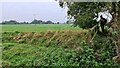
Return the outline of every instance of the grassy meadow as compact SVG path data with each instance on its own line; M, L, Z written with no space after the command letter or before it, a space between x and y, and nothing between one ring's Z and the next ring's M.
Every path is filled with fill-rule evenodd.
M13 32L17 31L22 32L44 32L50 30L55 30L53 31L60 30L72 30L81 29L77 27L73 27L72 24L16 24L14 25L1 25L2 27L2 32Z
M113 58L116 54L115 50L115 46L114 44L109 37L104 37L99 36L99 35L94 38L92 45L91 43L89 44L85 43L87 36L87 30L83 30L77 27L72 27L72 25L68 24L44 24L40 25L32 24L22 24L20 25L2 25L2 43L1 47L3 48L2 55L2 63L3 67L10 66L23 66L27 67L38 66L54 66L52 67L58 66L56 67L61 66L68 67L77 66L80 68L91 68L95 67L100 68L106 67L106 66L110 68L116 67L117 68L119 67L119 64L118 64L112 60L112 56Z

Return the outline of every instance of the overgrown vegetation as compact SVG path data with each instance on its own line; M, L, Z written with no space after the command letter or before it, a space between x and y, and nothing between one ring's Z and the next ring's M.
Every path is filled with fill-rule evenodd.
M115 58L116 56L115 60L118 62L120 62L120 1L112 2L99 2L99 0L98 0L91 2L79 2L71 1L69 2L65 0L59 0L59 4L63 9L63 7L67 7L68 8L68 12L67 13L70 20L72 20L73 23L74 21L74 25L77 26L82 27L80 28L89 29L87 28L91 29L92 25L93 27L97 25L92 23L95 23L93 22L93 18L97 15L98 17L98 14L96 13L107 11L111 14L113 15L109 16L113 18L111 22L110 20L110 24L106 24L107 26L109 25L109 27L113 28L113 29L116 33L117 34L113 37L112 37L114 42L116 43L117 56L116 54ZM102 33L105 34L107 33L105 32L104 31L104 25L106 22L104 21L99 22L103 25L101 25L102 29ZM94 34L96 34L97 31L93 33ZM93 30L90 30L90 34L92 31ZM109 15L105 16L108 17L108 16ZM105 18L104 18L104 19L108 20ZM88 25L89 22L89 27Z
M35 32L18 32L14 33L10 32L4 32L2 38L3 36L2 42L3 40L3 44L2 46L4 47L3 52L3 56L2 54L3 60L3 66L72 66L89 67L111 67L111 68L115 67L119 67L119 63L118 65L112 58L116 55L115 45L112 41L110 37L102 37L98 35L94 39L92 44L86 44L82 37L87 33L85 32L84 32L68 30L69 31L55 31L39 32L41 33ZM23 41L20 41L21 40Z

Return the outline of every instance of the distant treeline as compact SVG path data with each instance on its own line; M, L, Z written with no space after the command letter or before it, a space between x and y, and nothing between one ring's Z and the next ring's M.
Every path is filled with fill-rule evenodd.
M33 20L32 22L24 22L26 21L22 22L18 22L15 20L6 21L2 21L1 25L2 24L61 24L59 22L55 23L51 21L45 21L47 22L40 20L35 20L37 19Z

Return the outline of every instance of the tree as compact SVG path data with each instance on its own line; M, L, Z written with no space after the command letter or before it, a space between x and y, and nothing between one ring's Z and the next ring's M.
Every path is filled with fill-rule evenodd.
M14 20L9 20L11 21L3 21L2 24L18 24L20 23Z
M53 22L52 21L48 21L43 24L53 24Z
M110 7L106 7L112 3L108 2L110 3L102 2L61 2L59 3L62 8L64 5L65 4L68 8L68 12L67 13L69 18L74 20L74 25L77 26L82 27L80 28L86 29L94 26L95 25L96 22L92 20L95 16L95 13L97 13L101 11L104 11L110 9ZM89 23L90 25L88 25ZM93 26L92 24L94 24Z
M36 19L32 21L31 24L43 24L43 21L41 20L36 20Z
M66 2L62 1L64 2L59 1L59 4L62 8L66 6L68 7L68 11L67 13L69 18L73 20L74 20L74 25L77 26L78 26L84 29L88 29L96 25L96 22L92 20L94 17L96 12L97 13L103 11L109 10L110 12L113 16L113 20L111 24L111 28L112 27L117 31L116 36L112 37L115 42L117 46L116 45L117 51L117 60L119 60L120 62L120 28L119 30L120 26L120 1L118 2Z
M57 24L60 24L58 21Z

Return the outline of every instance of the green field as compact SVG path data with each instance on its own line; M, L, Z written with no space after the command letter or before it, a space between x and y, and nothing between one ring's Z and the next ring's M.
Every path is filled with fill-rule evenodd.
M21 24L17 25L1 25L0 26L2 26L2 31L5 32L13 32L17 31L22 32L42 32L50 30L66 30L70 29L68 30L80 29L78 27L74 27L70 24Z

